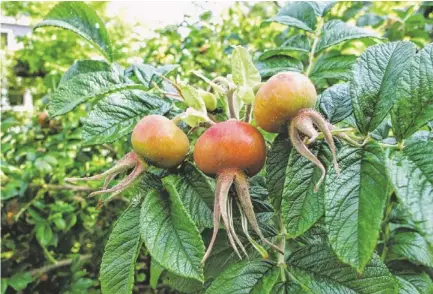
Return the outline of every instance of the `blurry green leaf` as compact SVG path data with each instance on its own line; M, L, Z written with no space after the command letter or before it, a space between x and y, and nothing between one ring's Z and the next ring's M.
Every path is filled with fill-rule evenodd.
M416 49L413 43L407 42L393 42L370 47L363 53L354 67L353 74L350 84L351 95L354 113L359 130L365 134L375 129L386 116L392 107L396 98L396 85L403 72L410 64Z
M341 84L336 84L323 91L321 95L319 95L318 100L318 107L320 111L330 123L334 124L339 122L349 116L352 112L352 103L350 95L349 84L347 83L343 83Z
M206 290L205 294L222 293L235 293L239 294L260 293L270 293L271 288L273 285L264 291L263 287L264 279L267 279L267 275L268 275L273 273L274 265L268 261L258 260L243 260L245 261L238 262L232 265L228 268L212 282L211 286Z
M100 144L113 142L130 133L140 119L147 115L156 114L164 115L170 110L171 104L168 100L145 92L140 90L123 90L106 97L99 101L89 114L84 123L83 130L83 138L86 145Z
M393 277L385 265L381 262L380 258L376 255L368 262L363 273L361 274L351 267L340 262L330 247L325 243L306 246L292 253L288 260L289 270L295 278L297 282L301 284L303 289L309 293L320 294L342 293L355 294L355 293L364 294L395 293L396 287L397 286Z
M97 14L88 6L82 2L61 2L54 7L48 14L43 21L35 26L35 29L46 26L53 26L58 27L72 31L85 39L91 43L111 62L113 58L111 42L108 33L104 24Z
M433 293L433 282L429 275L425 273L406 270L402 270L399 272L395 272L396 276L399 286L399 294L420 294Z
M311 49L310 42L309 38L305 35L295 35L291 37L283 42L280 47L293 47L297 48L301 51L304 51L309 52Z
M150 276L149 285L150 285L152 289L156 289L158 285L159 279L161 275L161 274L164 270L164 269L160 264L153 260L152 259L150 266Z
M281 46L281 47L270 49L265 50L264 53L261 54L259 58L260 61L263 61L271 57L278 56L284 56L286 55L291 57L296 58L299 53L308 53L309 51L304 49L295 47Z
M149 89L153 87L153 83L160 84L163 79L161 76L167 76L177 68L180 66L176 64L168 64L163 66L157 67L152 66L148 64L134 64L131 68L127 70L133 73L142 84Z
M213 212L212 212L214 197L214 188L209 179L191 163L186 162L180 171L179 175L171 175L163 179L164 185L169 192L174 192L178 194L185 208L197 226L204 228L213 228Z
M141 243L140 238L140 207L129 206L126 210L115 224L105 248L100 270L100 274L101 288L103 293L117 293L115 294L131 293L134 285L135 264L137 259Z
M186 84L187 85L180 85L181 91L184 98L185 103L189 106L200 112L207 113L205 104L197 89L191 86Z
M214 111L217 107L217 98L215 95L215 94L202 90L199 89L198 92L201 97L203 100L206 106L207 110L212 111Z
M36 230L36 237L42 246L46 246L50 245L53 238L53 233L51 228L49 224L45 222L38 222L36 225L35 232Z
M342 171L338 176L333 168L329 169L325 181L325 219L329 235L329 241L336 254L342 261L351 265L361 273L372 256L377 243L383 214L389 191L389 187L385 172L384 157L382 149L378 144L373 142L359 148L355 148L347 146L341 149L336 158Z
M321 55L315 62L309 75L311 80L316 84L325 79L334 79L346 81L351 77L351 73L352 67L355 64L357 57L353 55Z
M254 99L253 87L261 82L261 77L259 71L255 66L250 55L246 49L240 46L235 47L231 57L232 73L232 78L234 83L238 86L237 91L237 98L247 104L251 104Z
M21 291L25 289L33 280L32 275L31 277L30 273L26 272L27 273L18 273L14 275L10 278L8 280L8 285L12 287L13 289L17 291Z
M433 141L429 140L416 140L413 142L409 142L402 151L388 149L386 156L386 163L388 175L394 190L403 205L410 213L414 222L417 224L431 244L433 244L433 213L427 213L433 211L433 155Z
M152 191L145 196L141 207L140 226L141 236L149 252L154 259L165 268L180 276L197 280L202 282L204 278L200 262L204 254L204 245L197 228L183 205L179 195L171 191L169 199L166 194L161 194L156 191Z
M51 172L52 170L52 168L50 164L42 158L37 158L34 163L36 168L42 173L46 173L46 174Z
M395 103L391 112L392 124L396 137L400 140L408 137L432 119L433 115L433 44L430 44L416 54L410 65L408 64L406 70L403 72L397 85L397 98Z
M356 25L361 27L370 26L374 28L378 27L379 26L384 22L385 18L381 16L375 14L369 13L365 13L367 14L362 15L357 19L356 24Z
M200 291L204 289L203 283L196 280L195 279L187 278L174 274L170 272L167 272L168 282L168 283L172 288L177 290L181 292L182 293L192 294L201 293Z
M383 39L376 32L350 25L340 20L331 20L324 25L320 38L316 48L316 52L320 52L320 51L345 41L350 40L364 38L368 38Z
M8 281L7 279L3 279L2 277L0 284L1 287L0 292L1 294L5 294L8 287Z

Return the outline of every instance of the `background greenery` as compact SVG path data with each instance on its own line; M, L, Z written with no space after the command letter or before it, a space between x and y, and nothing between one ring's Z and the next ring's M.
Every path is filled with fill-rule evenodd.
M39 113L45 110L45 96L56 87L65 71L75 60L92 58L88 43L68 31L48 28L21 39L24 49L2 55L2 62L8 82L9 92L20 92L29 87L35 100L37 112L31 113L3 112L1 129L2 233L2 279L6 279L10 287L6 290L2 282L2 292L11 293L18 290L27 293L99 293L98 273L103 249L113 225L127 205L125 198L120 197L109 203L101 210L96 210L96 200L85 198L94 187L82 186L73 188L63 183L63 178L70 176L80 176L104 170L129 149L122 142L89 147L82 147L80 129L81 119L89 108L84 107L49 122L40 122ZM231 70L228 57L233 45L243 45L259 56L264 50L279 46L300 32L294 29L275 23L268 26L261 26L262 22L276 14L280 8L273 1L251 5L244 3L236 3L215 21L205 12L197 23L187 18L180 25L173 25L156 31L156 37L142 41L129 32L134 28L115 18L109 20L105 15L107 2L93 2L88 3L106 23L114 46L115 60L121 65L127 65L127 60L132 57L140 57L144 63L156 65L179 64L178 79L183 79L193 84L202 82L190 72L197 69L210 77L227 74ZM328 17L338 19L369 28L392 41L399 40L411 40L421 48L433 40L433 8L426 3L392 2L339 2L332 9ZM152 282L149 258L143 248L137 263L135 293L151 293L151 285L160 293L174 292L164 279ZM55 3L49 2L1 2L3 14L11 16L28 15L36 23L44 17ZM362 40L341 45L334 49L337 53L359 56L372 41ZM339 77L316 78L315 84L320 89L334 83ZM189 33L183 37L179 32L179 27L185 27ZM308 58L300 56L303 64L296 66L308 66Z

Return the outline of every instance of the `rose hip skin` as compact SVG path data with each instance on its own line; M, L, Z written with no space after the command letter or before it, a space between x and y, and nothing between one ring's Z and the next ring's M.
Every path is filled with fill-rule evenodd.
M194 152L194 160L197 166L205 173L209 175L214 175L218 174L225 169L238 169L244 171L248 176L252 176L258 173L262 168L265 162L266 152L266 147L263 137L256 128L247 123L238 121L225 121L217 124L208 129L197 141Z
M254 115L257 125L261 128L269 132L276 132L290 120L294 118L299 110L307 108L314 108L317 98L317 94L314 86L308 77L300 73L294 72L281 72L272 77L261 87L257 93L254 108Z
M189 150L189 140L183 131L173 122L164 116L158 115L149 115L139 121L132 132L131 141L134 151L141 157L150 163L161 168L170 168L175 167L181 163L184 159Z

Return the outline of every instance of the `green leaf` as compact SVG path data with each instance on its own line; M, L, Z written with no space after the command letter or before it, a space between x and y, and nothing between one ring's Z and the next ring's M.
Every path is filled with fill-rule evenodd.
M281 24L312 32L315 28L317 21L316 11L310 3L306 2L292 2L287 4L282 8L280 10L276 16L269 19L263 22L262 25L265 25L272 22L277 22Z
M350 25L340 20L331 20L325 24L322 30L319 41L316 48L316 52L319 52L325 49L330 47L341 43L345 41L350 40L365 38L370 38L383 39L376 32L362 28Z
M214 189L210 180L191 163L188 162L183 165L179 175L171 175L163 179L163 182L168 191L175 191L181 199L186 210L198 227L205 228L213 228L213 215Z
M245 260L234 264L228 268L212 282L211 286L206 290L206 294L234 293L238 294L263 293L269 293L270 289L264 292L263 292L263 283L267 282L263 280L268 278L268 274L273 275L274 265L268 261L258 260Z
M433 141L429 140L420 140L411 142L402 150L388 150L386 154L386 165L389 178L396 194L404 207L408 210L411 215L413 220L423 232L430 243L433 244L433 213L428 213L433 211L433 155Z
M280 55L270 57L265 60L256 62L256 66L262 78L270 77L280 72L285 71L292 71L301 72L303 69L303 65L301 61L291 57Z
M408 137L433 118L433 44L430 44L416 54L409 67L402 74L397 87L397 99L391 112L392 124L397 139L401 140Z
M269 192L269 197L271 200L275 209L278 210L280 209L285 180L285 176L292 148L292 146L287 134L279 134L274 140L270 149L267 155L266 166L266 180L267 188Z
M73 77L79 74L81 74L93 72L107 72L114 71L114 68L108 63L104 61L92 60L78 60L74 62L74 63L65 73L62 77L59 83L60 84L62 84L69 80Z
M0 283L1 289L0 287L0 292L1 294L5 294L8 287L8 280L3 278L2 278Z
M149 285L150 285L152 289L156 289L158 285L159 279L164 269L161 265L154 260L151 260L150 269L150 276Z
M406 271L404 272L397 272L396 275L399 286L399 294L420 294L433 293L433 282L427 273L419 273L414 271L412 272Z
M429 244L422 235L417 232L411 231L398 231L393 233L391 238L387 244L389 248L387 256L387 260L404 260L406 259L416 264L424 265L429 267L433 267L433 245Z
M324 185L322 185L318 192L314 192L314 188L321 175L320 169L307 159L299 154L296 150L292 149L289 159L285 174L285 179L282 200L281 210L283 221L286 227L287 233L292 237L296 237L303 234L315 223L321 218L324 212ZM323 144L316 144L311 150L314 155L326 166L330 163L331 154L329 149Z
M171 109L171 104L168 100L145 92L140 90L123 90L106 97L99 101L89 114L84 123L83 130L83 134L84 144L88 145L108 143L113 142L130 133L140 119L147 115L156 114L164 115Z
M100 277L102 293L131 293L134 285L135 265L141 245L140 236L140 207L129 206L126 210L115 224L105 248L100 270Z
M287 262L290 271L296 280L302 287L310 293L319 294L339 294L354 293L365 294L388 293L395 293L396 287L395 281L386 266L382 263L377 255L374 255L372 260L365 266L364 272L360 274L350 266L341 263L327 244L323 243L306 246L292 253Z
M177 68L180 66L176 64L168 64L163 66L157 67L157 68L148 64L135 64L126 70L127 74L133 73L142 84L149 89L153 87L153 82L159 85L162 80L162 76L167 76Z
M201 291L205 288L204 287L203 283L193 279L179 276L170 272L167 272L168 284L173 288L181 292L182 293L193 294L200 293L204 293Z
M89 72L77 75L68 80L60 85L55 92L50 95L49 106L48 110L51 117L53 117L67 113L82 103L93 98L101 98L111 93L126 89L143 89L143 85L133 84L127 78L117 72L111 72Z
M36 237L42 246L46 246L50 245L53 238L53 234L52 230L50 226L47 222L43 221L36 223L36 229L35 227L36 233Z
M356 25L361 27L370 26L374 28L378 27L379 26L384 22L385 19L386 18L375 14L369 13L365 13L367 14L362 15L357 19L356 24Z
M196 110L202 112L207 113L205 104L197 89L191 86L186 84L187 85L180 85L181 91L184 98L186 104Z
M311 80L316 84L323 80L330 79L334 79L346 81L350 78L352 67L355 63L357 57L353 55L321 55L314 64L310 76Z
M361 272L372 256L378 240L380 227L387 198L389 187L385 172L384 157L381 147L373 141L360 148L346 147L339 152L337 159L341 169L339 177L333 168L329 169L325 182L325 219L329 235L329 241L336 254L342 261L351 265Z
M35 26L35 30L40 27L51 26L58 27L72 31L88 41L94 46L110 61L113 59L111 42L109 36L109 35L103 22L93 10L83 2L61 2L54 7L48 14L43 21Z
M10 278L8 280L8 285L12 287L13 289L17 291L21 291L25 289L33 280L33 279L30 273L28 272L24 273L18 273L14 275Z
M309 51L305 49L296 47L285 46L281 46L281 47L269 49L265 50L259 57L259 61L263 61L271 57L278 56L289 56L295 58L299 55L300 51L302 53L308 53Z
M231 59L232 69L232 76L233 82L239 85L245 85L251 87L253 87L261 82L260 74L256 68L248 51L244 47L240 46L236 46L233 51Z
M281 47L293 47L297 48L301 51L303 51L310 52L311 48L310 42L309 38L305 35L295 35L284 41L281 45Z
M318 107L320 111L330 123L335 124L343 120L351 114L352 114L352 101L351 103L349 84L347 83L343 83L334 85L325 90L318 98Z
M142 203L140 221L142 238L149 252L154 259L165 268L180 276L197 280L201 282L204 280L203 273L200 262L204 254L204 245L197 228L184 207L176 191L171 190L168 199L166 194L161 194L156 191L152 191L146 195Z
M375 129L386 116L390 110L396 98L395 91L397 82L405 69L409 66L416 49L413 43L401 41L383 44L370 47L363 53L354 67L352 79L350 83L350 89L354 113L359 130L364 134Z

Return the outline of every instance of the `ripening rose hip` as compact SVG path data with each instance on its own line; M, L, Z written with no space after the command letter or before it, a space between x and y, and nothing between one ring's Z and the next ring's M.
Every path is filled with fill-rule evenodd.
M180 164L184 159L189 150L189 140L183 131L171 120L161 115L149 115L140 120L135 127L132 133L131 140L132 147L137 154L153 165L162 168L171 168Z
M207 250L202 260L203 264L210 254L217 236L220 220L222 219L231 245L240 258L242 258L238 250L238 245L246 256L248 256L234 228L233 221L233 198L229 194L230 188L234 182L237 194L236 203L238 203L242 221L242 228L250 243L266 258L268 252L250 237L247 227L249 223L260 239L280 252L282 251L264 237L258 225L249 193L247 177L257 174L264 166L266 154L266 148L264 138L256 128L245 122L230 120L216 124L203 133L196 143L194 151L194 160L196 164L205 174L218 176L215 190L214 209L214 231Z
M130 186L147 170L149 164L164 168L172 168L178 166L185 158L189 150L189 141L187 137L175 123L165 117L158 115L149 115L139 121L132 132L131 139L133 150L125 155L114 167L100 174L85 178L70 178L65 180L72 182L83 180L93 180L106 179L101 190L92 193L88 196L94 196L106 193L111 193L110 197L105 201L124 191ZM133 169L131 173L118 184L108 189L109 183L120 173L125 172L130 169ZM102 205L103 201L100 201L98 208Z
M322 115L313 109L317 101L317 94L314 85L308 77L300 73L294 72L281 72L270 78L259 90L256 95L254 109L255 121L259 127L269 132L277 132L289 124L289 134L292 144L298 152L316 165L322 171L322 175L316 185L314 190L317 192L324 179L326 173L326 169L316 156L309 150L305 143L303 137L309 138L306 143L310 144L314 142L319 134L317 130L321 131L333 154L333 161L335 169L339 174L339 168L336 159L336 150L331 131L333 126L322 117Z
M254 109L254 115L257 125L268 132L277 132L281 127L286 125L288 121L293 119L300 110L308 108L314 108L317 100L317 94L314 86L310 79L301 73L293 72L281 72L270 78L259 90L256 95Z

